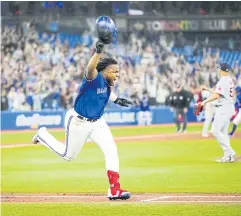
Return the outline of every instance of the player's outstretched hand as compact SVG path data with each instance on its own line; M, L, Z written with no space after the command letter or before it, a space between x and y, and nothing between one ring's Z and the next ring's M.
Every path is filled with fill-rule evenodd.
M103 50L104 46L104 43L98 40L96 43L95 48L96 46L96 53L100 54Z
M132 102L127 100L123 98L118 98L113 102L121 106L128 107L131 105L133 105L133 103Z

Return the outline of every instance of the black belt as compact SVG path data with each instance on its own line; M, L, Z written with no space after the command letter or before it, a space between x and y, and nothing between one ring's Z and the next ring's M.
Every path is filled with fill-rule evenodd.
M223 106L221 105L215 105L215 107L218 107L216 108Z
M90 122L95 122L99 119L92 119L86 118L80 115L79 115L76 117L82 120L84 120Z

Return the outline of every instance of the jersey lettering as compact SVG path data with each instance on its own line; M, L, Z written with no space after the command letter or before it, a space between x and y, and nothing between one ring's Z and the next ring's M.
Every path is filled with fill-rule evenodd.
M107 87L103 88L97 88L97 94L102 94L106 92L107 92Z
M106 106L108 102L111 90L101 73L100 71L97 76L94 80L90 81L83 79L82 84L81 83L79 94L76 99L74 105L74 110L80 115L87 118L94 119L98 119L103 115L104 109Z
M232 80L229 76L225 76L221 78L217 84L216 91L216 93L220 94L222 96L216 101L217 103L217 105L230 104L230 103L233 104L234 88L234 84Z

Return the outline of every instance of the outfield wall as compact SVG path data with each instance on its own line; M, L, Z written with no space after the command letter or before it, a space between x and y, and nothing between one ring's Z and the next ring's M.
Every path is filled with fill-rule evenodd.
M42 111L40 112L1 112L1 130L16 130L36 128L43 126L50 128L59 128L64 127L64 121L65 111ZM105 110L104 117L109 125L138 125L142 121L144 117L140 114L140 110L137 108L109 108ZM145 119L150 120L151 124L160 124L173 123L173 114L168 107L152 107L150 114ZM188 122L194 122L201 121L201 118L197 119L194 115L191 108L188 112Z

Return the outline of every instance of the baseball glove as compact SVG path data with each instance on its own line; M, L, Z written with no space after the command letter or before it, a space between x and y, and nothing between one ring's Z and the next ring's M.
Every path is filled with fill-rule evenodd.
M199 115L202 111L203 109L203 105L202 107L201 102L200 102L196 104L195 103L193 111L196 116Z
M122 98L118 98L113 102L121 106L128 107L131 105L133 105L133 103L132 102Z

